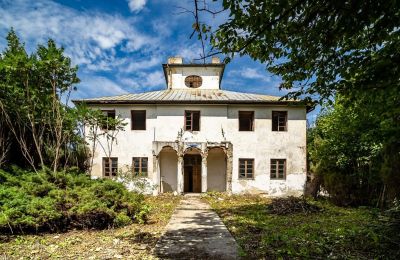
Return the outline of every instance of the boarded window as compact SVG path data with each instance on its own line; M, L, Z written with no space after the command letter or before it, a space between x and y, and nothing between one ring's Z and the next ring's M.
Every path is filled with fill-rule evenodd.
M287 111L272 111L272 131L287 131Z
M117 175L118 169L118 158L114 157L103 157L103 176L106 177L112 177Z
M131 125L132 125L131 129L134 130L146 130L146 110L132 110L131 113Z
M135 176L148 176L148 158L146 157L133 157L132 163L132 167L133 173Z
M190 131L200 131L200 111L185 111L185 130Z
M254 129L254 111L239 111L239 131L253 131Z
M103 113L105 117L101 123L101 129L104 130L115 130L115 126L113 123L113 119L115 119L116 115L115 110L102 110Z
M202 84L202 78L200 76L194 75L190 75L185 78L185 85L190 88L197 88L201 86Z
M286 159L271 159L271 163L270 178L273 179L286 179Z
M239 159L239 178L242 179L249 178L253 178L254 176L254 159Z

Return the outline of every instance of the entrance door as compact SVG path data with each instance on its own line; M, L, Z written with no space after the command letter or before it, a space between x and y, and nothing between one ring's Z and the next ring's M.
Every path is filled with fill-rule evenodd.
M199 155L185 155L184 158L184 192L191 192L200 193L201 191L201 156Z

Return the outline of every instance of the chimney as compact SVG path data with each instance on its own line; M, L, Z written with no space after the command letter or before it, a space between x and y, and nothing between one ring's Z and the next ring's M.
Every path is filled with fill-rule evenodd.
M220 64L220 58L215 56L213 57L212 58L211 63L214 64Z
M183 64L183 60L182 57L169 57L168 60L168 64Z

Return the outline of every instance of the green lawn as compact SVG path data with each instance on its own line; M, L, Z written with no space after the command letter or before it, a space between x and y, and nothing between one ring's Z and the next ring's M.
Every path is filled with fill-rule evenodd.
M387 228L383 228L382 224L379 219L379 210L366 208L343 208L334 206L327 201L309 202L321 207L320 211L316 213L298 213L287 215L277 215L269 212L268 205L272 200L257 196L243 195L239 196L213 193L203 196L218 213L240 246L242 256L253 258L281 258L285 259L300 258L308 258L361 259L384 258L400 259L399 233L395 233L395 237L387 234Z
M163 194L159 196L152 196L146 197L146 202L152 207L147 224L140 224L136 223L122 228L117 228L101 230L74 230L63 233L59 233L34 235L0 235L0 259L11 259L117 259L155 259L151 252L157 241L164 229L181 197L170 194Z

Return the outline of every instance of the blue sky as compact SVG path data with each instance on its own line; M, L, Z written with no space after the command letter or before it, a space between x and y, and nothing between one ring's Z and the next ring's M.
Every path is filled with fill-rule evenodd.
M188 39L192 31L193 17L187 13L182 13L181 7L193 10L193 2L189 0L78 0L61 1L41 0L30 1L18 0L0 0L0 49L5 49L5 37L9 29L13 27L30 52L34 51L38 43L45 43L49 37L64 47L66 54L72 58L73 63L79 66L79 75L81 82L72 98L82 98L131 93L164 89L165 85L161 64L166 62L167 58L171 56L182 56L185 62L190 62L200 56L201 50L201 45L197 38ZM226 90L279 95L287 93L278 89L281 79L271 74L265 70L265 66L246 57L238 57L227 65L221 87ZM209 16L203 16L202 20L215 27L226 18L226 13L215 17ZM310 120L315 117L315 112L309 115Z

